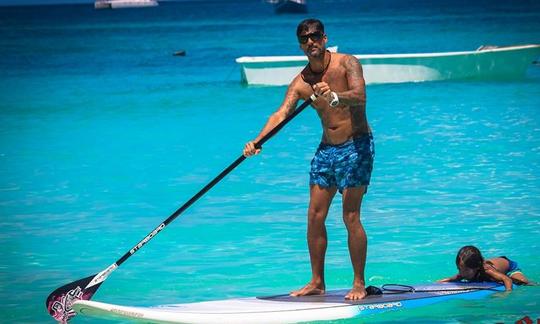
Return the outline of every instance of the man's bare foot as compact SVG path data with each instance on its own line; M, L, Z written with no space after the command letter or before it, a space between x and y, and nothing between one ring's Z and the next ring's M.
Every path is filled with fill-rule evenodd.
M349 292L345 297L345 299L350 300L359 300L365 298L367 295L367 293L364 286L362 285L355 286L357 285L355 285Z
M300 289L295 291L290 292L290 296L295 297L311 295L322 295L325 293L325 289L324 285L318 285L310 283L307 284L307 285Z

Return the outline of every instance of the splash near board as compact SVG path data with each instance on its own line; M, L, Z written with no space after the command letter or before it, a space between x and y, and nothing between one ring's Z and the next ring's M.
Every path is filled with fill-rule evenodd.
M253 297L179 304L163 305L148 307L141 307L123 306L87 300L81 300L74 303L73 309L81 315L112 319L126 319L156 321L167 323L252 323L256 322L273 323L289 323L320 320L336 320L380 313L395 310L412 308L444 301L451 299L478 299L499 291L504 291L504 286L496 283L433 283L429 284L411 286L397 285L384 285L373 294L368 295L365 299L353 301L343 299L348 289L328 291L325 295L294 297L287 295L281 295L262 297Z

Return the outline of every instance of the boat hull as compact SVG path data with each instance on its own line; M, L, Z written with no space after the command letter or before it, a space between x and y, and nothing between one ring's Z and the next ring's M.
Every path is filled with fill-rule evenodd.
M533 61L540 56L540 45L524 45L518 46L490 48L475 51L461 52L406 54L354 55L362 63L366 84L415 82L446 80L481 79L509 79L522 78ZM268 85L279 86L289 84L308 62L304 56L284 56L282 57L241 57L236 60L241 66L241 72L242 82L251 85Z
M130 8L147 7L151 7L158 6L158 2L155 0L101 0L97 0L94 5L95 9L115 9Z

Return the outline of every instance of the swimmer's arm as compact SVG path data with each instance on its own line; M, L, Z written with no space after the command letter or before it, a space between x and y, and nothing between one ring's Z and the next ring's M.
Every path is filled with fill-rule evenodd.
M346 70L347 81L349 86L349 90L341 92L336 93L339 99L339 103L348 106L362 106L366 104L365 83L362 67L357 58L351 55L344 56L343 65Z
M495 281L504 283L505 289L507 291L511 291L512 289L512 282L511 278L510 278L504 274L496 270L492 269L485 269L486 274L495 280Z

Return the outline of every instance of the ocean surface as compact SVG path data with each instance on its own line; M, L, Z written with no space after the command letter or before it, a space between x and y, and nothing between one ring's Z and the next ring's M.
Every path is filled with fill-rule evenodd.
M245 142L255 137L266 120L282 101L286 87L249 87L242 85L235 57L263 55L301 55L295 36L296 23L310 15L324 20L330 43L346 53L406 53L473 50L480 46L540 43L540 1L329 1L309 1L309 15L275 15L270 6L258 0L163 2L157 8L96 11L89 5L0 7L0 323L54 323L45 308L45 298L57 287L101 271L122 256L240 155ZM455 274L455 254L462 245L476 244L487 257L505 255L517 261L529 279L540 282L540 65L531 65L525 78L519 80L434 82L367 86L368 116L376 141L376 161L370 189L363 203L362 217L369 239L366 278L368 285L426 283ZM309 108L266 144L262 155L248 159L113 273L92 300L129 305L153 305L286 293L305 284L311 278L305 237L309 163L322 135L316 112ZM525 316L540 318L540 287L532 286L478 300L459 300L336 323L408 322L413 323L513 323ZM352 276L340 206L342 197L337 196L327 219L329 242L326 267L327 289L350 287ZM95 319L77 316L72 323L103 323ZM185 58L171 55L185 49Z

